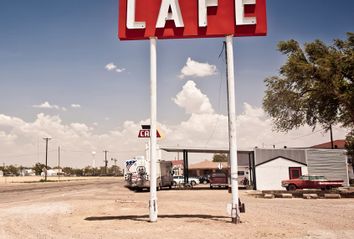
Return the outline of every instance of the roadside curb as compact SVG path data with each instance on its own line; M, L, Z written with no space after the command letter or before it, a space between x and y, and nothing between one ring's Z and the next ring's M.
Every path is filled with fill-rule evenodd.
M324 194L324 198L327 199L341 199L341 195L339 194Z
M275 198L274 194L264 194L263 198L266 199L271 199Z
M281 193L281 198L293 198L293 195L289 193L283 193L282 195Z
M319 198L318 194L303 194L303 198L306 199L318 199Z

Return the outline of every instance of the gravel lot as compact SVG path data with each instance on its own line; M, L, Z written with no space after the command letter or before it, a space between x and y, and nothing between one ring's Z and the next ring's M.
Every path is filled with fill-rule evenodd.
M198 190L163 190L158 192L159 219L157 223L149 223L148 210L149 193L136 193L125 188L122 178L104 178L79 181L52 183L8 184L0 184L0 239L15 238L145 238L204 238L315 238L321 239L354 238L354 199L345 199L329 200L319 199L315 200L293 199L262 199L249 196L247 191L240 191L241 199L246 205L246 213L241 215L242 223L237 225L231 224L226 212L226 205L231 199L231 195L225 190L210 190L206 188Z

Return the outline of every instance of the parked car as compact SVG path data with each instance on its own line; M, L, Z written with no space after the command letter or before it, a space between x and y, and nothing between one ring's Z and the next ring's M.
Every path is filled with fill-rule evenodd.
M198 178L200 182L201 183L206 184L210 182L209 178L210 180L210 175L202 175L204 176L199 176Z
M210 188L219 187L228 187L228 179L226 174L224 173L212 173L210 177Z
M173 176L173 185L175 186L179 184L183 184L184 182L184 176ZM194 186L200 183L199 179L195 177L189 177L189 178L188 182L193 186Z
M313 176L306 175L304 175L296 179L284 180L280 183L282 183L282 187L285 187L288 191L292 191L298 189L314 189L329 190L333 188L341 187L342 186L344 181L342 180L329 180L323 176L317 176L311 175Z

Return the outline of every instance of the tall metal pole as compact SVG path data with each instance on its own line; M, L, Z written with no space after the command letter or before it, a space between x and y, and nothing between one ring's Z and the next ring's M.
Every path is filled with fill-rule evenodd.
M149 208L150 222L157 222L158 209L157 206L157 180L156 182L157 177L157 173L156 166L157 162L156 155L156 146L157 142L156 131L157 109L157 55L156 48L157 40L155 37L151 37L150 40L150 99L151 103L150 108L150 115L151 113L150 120L150 195Z
M111 158L111 161L114 161L114 175L117 176L117 161L119 161L115 158Z
M237 151L236 128L236 107L235 90L234 67L233 41L233 36L231 35L226 36L227 74L228 104L228 116L229 138L229 149L231 172L232 205L231 210L232 223L238 223L240 222L238 202L239 197L238 188L238 166Z
M108 172L107 165L108 167L107 153L110 151L105 150L103 151L105 155L105 161L104 159L105 165L105 173L107 176Z
M330 135L331 145L331 149L334 149L333 132L332 129L332 125L331 123L329 130L330 128Z
M5 182L6 184L7 182L7 178L5 174L5 163L3 163L3 175Z
M58 177L60 182L60 176L61 172L60 167L60 146L58 146Z
M96 153L97 152L93 151L91 153L93 157L92 167L93 169L93 176L96 176L95 171L95 166L96 168L95 163L95 157Z
M47 168L48 154L48 141L52 138L50 138L46 137L48 138L43 138L46 142L46 148L45 163L45 181L47 181L47 170L48 166Z

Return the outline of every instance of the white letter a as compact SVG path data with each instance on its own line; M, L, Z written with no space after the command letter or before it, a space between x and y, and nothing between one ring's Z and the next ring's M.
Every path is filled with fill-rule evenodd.
M176 27L184 27L184 25L180 8L178 0L162 0L162 2L160 8L159 14L156 26L156 28L164 28L167 20L172 20L174 21ZM171 12L169 12L170 7L171 8Z

